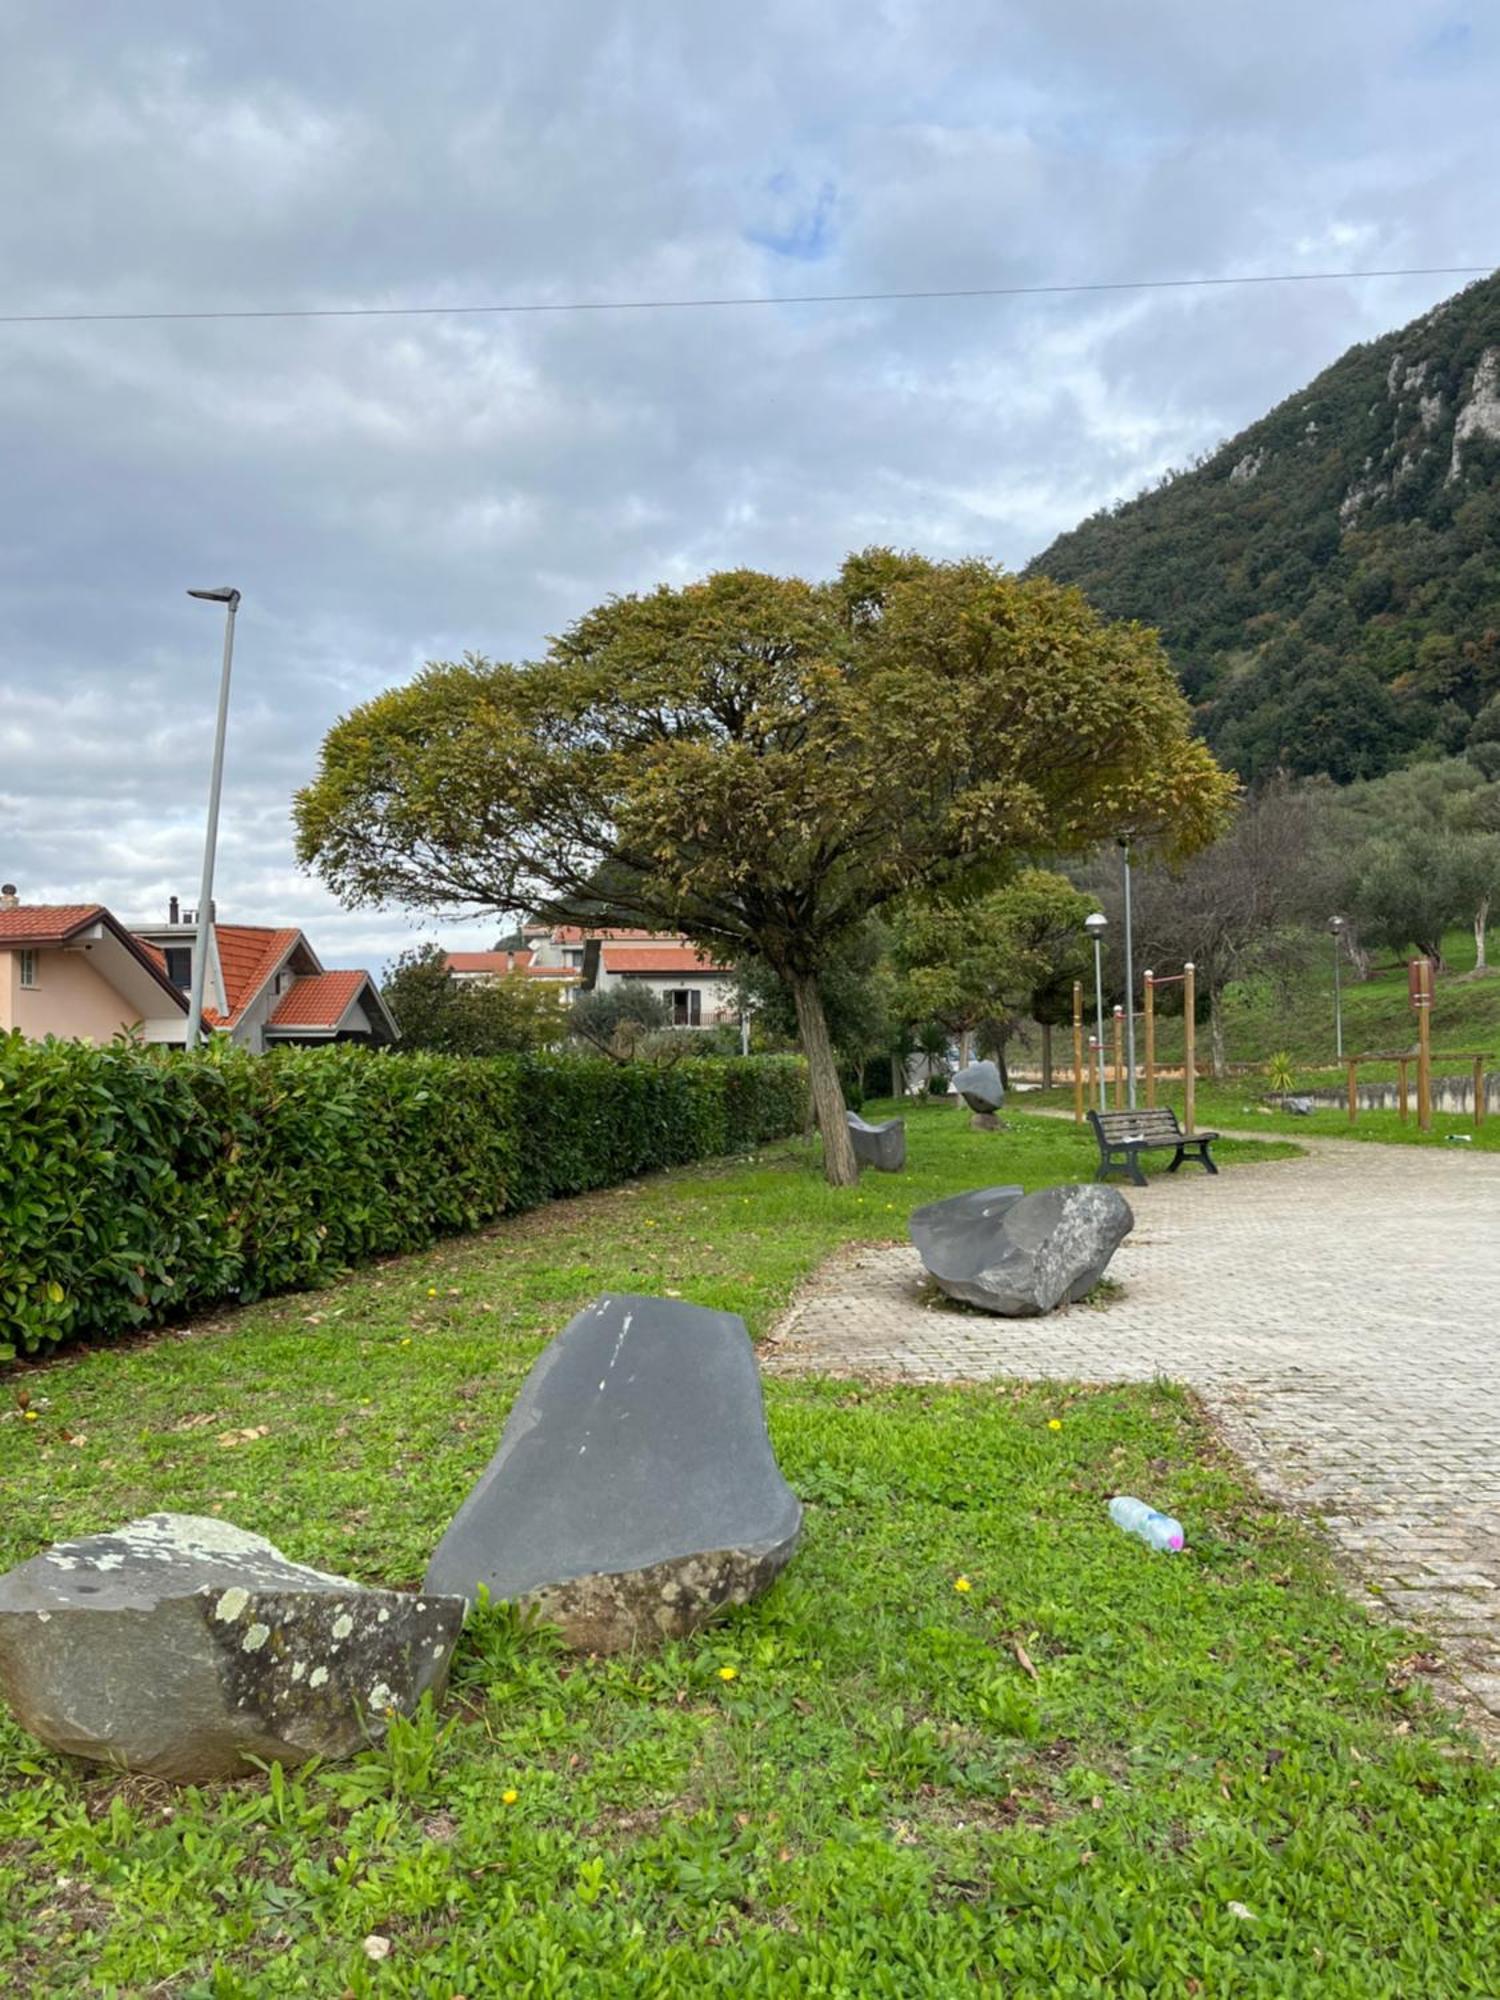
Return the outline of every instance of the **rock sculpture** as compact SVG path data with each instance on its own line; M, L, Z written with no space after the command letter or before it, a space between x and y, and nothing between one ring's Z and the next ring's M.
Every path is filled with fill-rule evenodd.
M580 1651L615 1653L685 1635L724 1609L764 1592L790 1558L800 1535L802 1509L776 1464L768 1436L758 1370L744 1323L734 1315L655 1297L608 1293L575 1317L541 1356L513 1406L498 1449L440 1542L427 1571L426 1590L473 1599L482 1585L493 1598L532 1608Z
M1101 1278L1116 1248L1134 1224L1133 1212L1122 1194L1113 1187L1092 1184L1049 1188L1028 1196L1012 1186L980 1190L921 1207L910 1216L909 1231L929 1273L949 1296L1004 1316L1035 1316L1083 1298Z
M992 1060L976 1061L959 1070L953 1077L953 1087L961 1095L973 1114L972 1124L979 1129L998 1129L997 1114L1004 1104L1004 1091L997 1066Z
M860 1164L872 1166L878 1171L895 1173L903 1170L906 1162L905 1122L900 1117L876 1124L867 1121L851 1110L846 1115L855 1157Z
M441 1690L465 1613L462 1599L379 1590L290 1561L267 1540L216 1518L157 1513L108 1532L54 1545L0 1578L0 1687L21 1724L54 1749L175 1781L200 1781L246 1774L249 1757L289 1764L347 1756L380 1736L390 1713L410 1713L427 1689Z

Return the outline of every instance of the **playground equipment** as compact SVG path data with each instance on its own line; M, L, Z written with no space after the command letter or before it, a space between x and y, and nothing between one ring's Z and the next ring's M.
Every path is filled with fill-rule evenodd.
M1179 975L1159 976L1149 969L1144 974L1145 1104L1148 1109L1156 1107L1155 1014L1155 997L1158 988L1179 984L1183 985L1184 1057L1184 1106L1183 1129L1188 1135L1195 1132L1196 1064L1196 992L1194 963L1188 961Z
M1417 1119L1419 1131L1431 1131L1432 1111L1431 1074L1432 1070L1431 1025L1434 968L1431 959L1417 958L1409 963L1409 999L1417 1017L1418 1045L1416 1050L1372 1052L1345 1059L1348 1117L1351 1125L1358 1120L1358 1069L1361 1064L1373 1062L1396 1063L1398 1073L1398 1115L1404 1124L1410 1120L1409 1070L1415 1062L1417 1074ZM1474 1101L1473 1120L1476 1131L1484 1124L1485 1112L1486 1064L1493 1059L1491 1052L1448 1052L1437 1059L1442 1063L1469 1063L1472 1067Z

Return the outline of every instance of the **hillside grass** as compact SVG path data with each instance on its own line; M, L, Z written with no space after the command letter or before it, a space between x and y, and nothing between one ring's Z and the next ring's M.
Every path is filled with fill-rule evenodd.
M776 1451L809 1511L802 1550L771 1594L699 1640L642 1660L576 1661L498 1610L470 1623L447 1700L346 1765L179 1791L66 1763L0 1718L0 1955L7 1993L217 2000L318 1996L942 1996L988 1988L1023 1995L1405 1995L1483 1991L1499 1956L1500 1774L1423 1695L1419 1644L1349 1603L1311 1532L1261 1501L1185 1395L1171 1386L903 1388L770 1380L767 1405ZM409 1584L494 1445L513 1395L546 1339L600 1289L667 1291L741 1312L761 1335L820 1258L843 1243L899 1236L915 1202L998 1180L1037 1185L1089 1173L1093 1148L1065 1124L1017 1115L1001 1135L974 1133L950 1105L907 1106L912 1169L844 1192L825 1187L806 1145L671 1174L506 1221L478 1236L176 1333L63 1356L12 1376L0 1432L3 1560L159 1506L226 1515L305 1560L379 1582ZM1103 1512L1113 1490L1145 1491L1187 1523L1189 1552L1162 1558L1117 1535ZM1229 1169L1264 1152L1226 1146Z

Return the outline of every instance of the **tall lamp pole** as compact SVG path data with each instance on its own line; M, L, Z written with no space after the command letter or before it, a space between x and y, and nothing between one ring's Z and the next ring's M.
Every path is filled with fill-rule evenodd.
M1335 915L1329 919L1329 928L1332 936L1334 1000L1336 1043L1336 1056L1341 1062L1343 1057L1342 1016L1341 1011L1341 968L1340 963L1342 934L1345 928L1345 921L1341 916Z
M1102 991L1102 938L1107 926L1107 918L1102 911L1096 911L1085 919L1084 929L1093 939L1096 982L1096 1028L1100 1070L1100 1094L1102 1107L1108 1109L1107 1073L1105 1067L1104 1009Z
M211 932L214 871L228 712L235 620L242 593L237 588L189 589L190 597L225 605L226 613L222 663L202 871L192 966L186 1045L190 1051L198 1046Z
M1125 1008L1127 1085L1127 1104L1130 1109L1136 1108L1136 1071L1133 960L1132 885L1131 874L1130 835L1127 831L1119 840L1122 856L1124 901L1123 913L1124 929Z

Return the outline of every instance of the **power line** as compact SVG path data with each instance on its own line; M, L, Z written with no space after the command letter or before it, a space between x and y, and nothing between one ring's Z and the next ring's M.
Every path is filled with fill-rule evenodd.
M454 316L514 316L547 314L667 311L813 305L991 299L1201 289L1425 277L1485 275L1494 268L1491 264L1188 278L1149 279L1079 283L761 295L470 304L137 311L0 313L0 325L399 318Z

